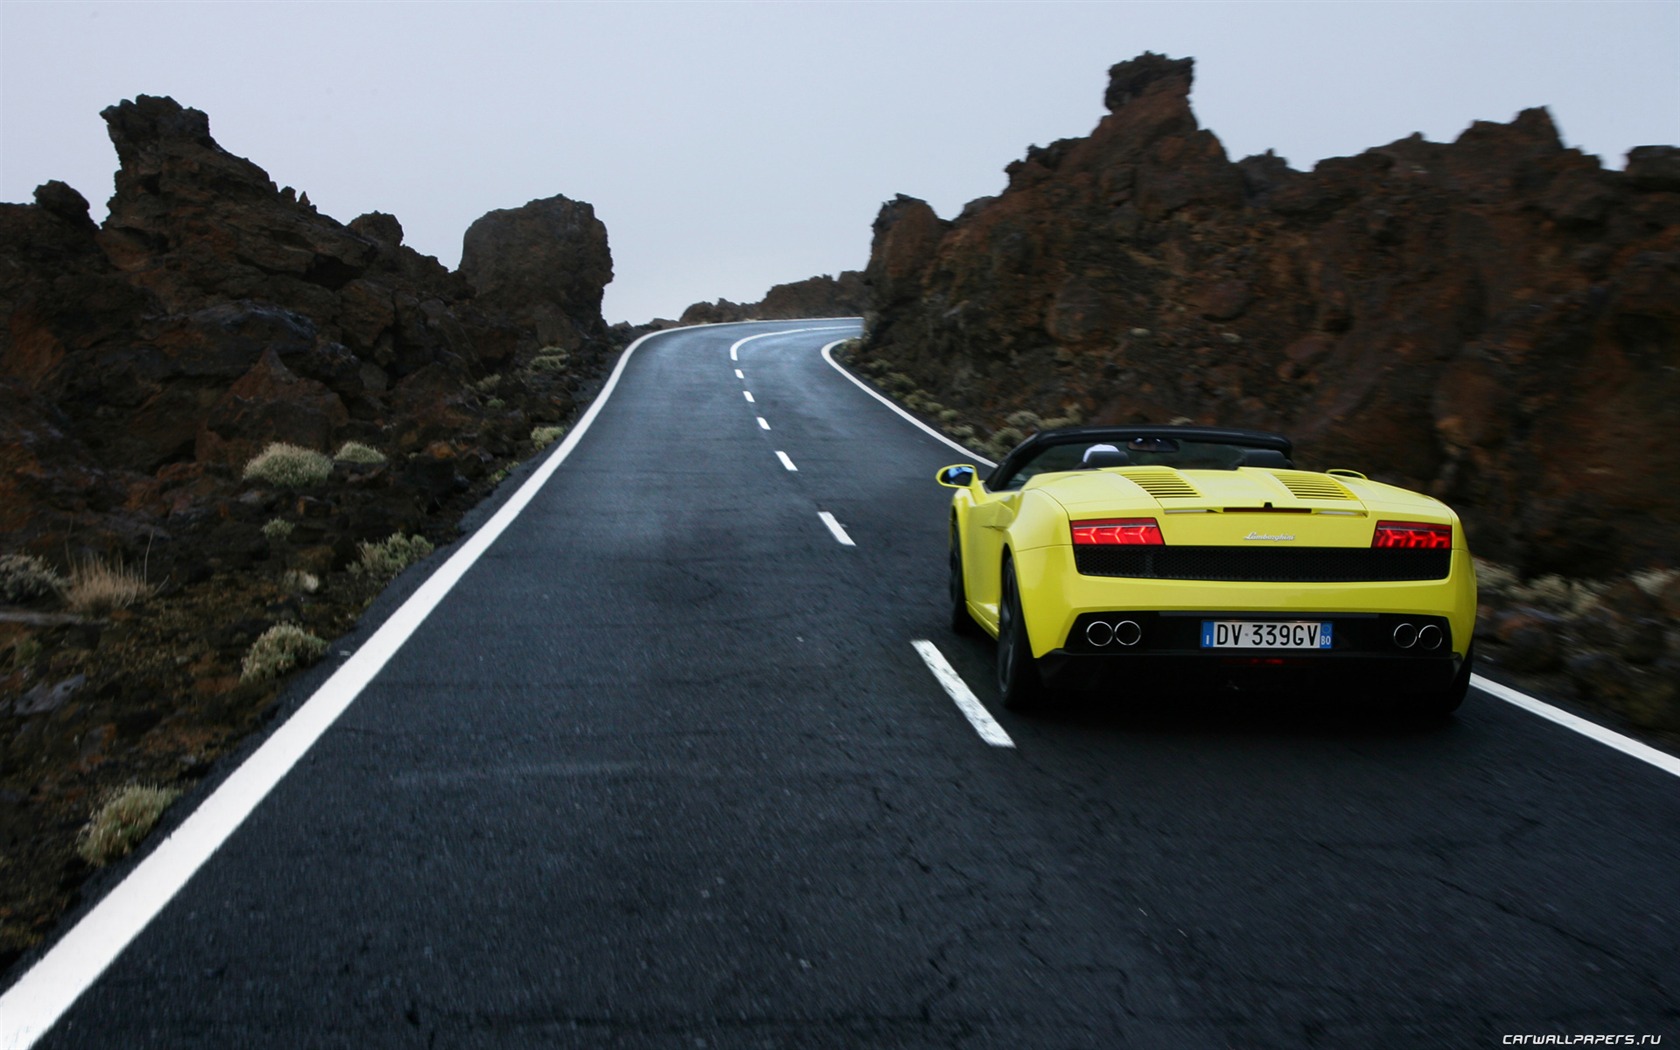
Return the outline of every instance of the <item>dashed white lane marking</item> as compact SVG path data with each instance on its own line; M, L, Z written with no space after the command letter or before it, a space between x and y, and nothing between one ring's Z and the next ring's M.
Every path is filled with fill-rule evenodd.
M746 401L750 403L754 403L755 399L750 391L742 391Z
M1680 777L1680 757L1673 756L1547 704L1525 694L1479 675L1472 674L1470 682L1473 686L1497 698L1649 764L1671 775Z
M789 471L797 471L797 468L787 454L783 451L777 450L775 454L780 460L784 467Z
M744 371L740 369L735 369L735 374L738 379L744 380Z
M934 644L926 640L914 640L912 645L959 709L969 721L983 741L992 746L1014 748L1015 744L1004 729L989 713Z
M855 546L854 542L844 528L837 520L831 512L821 511L819 517L840 544L847 546Z
M767 431L771 429L770 425L764 417L760 416L757 419L758 424L762 429Z

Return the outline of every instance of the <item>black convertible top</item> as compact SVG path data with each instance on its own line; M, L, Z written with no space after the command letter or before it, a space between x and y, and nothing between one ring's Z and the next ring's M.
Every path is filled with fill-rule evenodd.
M1038 432L1025 439L1004 457L985 484L993 490L1005 488L1024 467L1040 459L1048 449L1066 446L1110 444L1121 450L1132 448L1146 449L1152 444L1175 445L1186 442L1277 454L1283 461L1265 465L1287 466L1293 449L1290 439L1280 434L1255 430L1187 425L1118 425L1065 427Z

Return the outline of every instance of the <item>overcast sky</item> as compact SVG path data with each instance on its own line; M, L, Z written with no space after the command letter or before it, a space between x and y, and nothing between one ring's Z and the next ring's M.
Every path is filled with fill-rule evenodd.
M1508 121L1523 107L1547 105L1567 142L1618 168L1635 144L1680 144L1680 1L1630 2L707 3L0 2L0 201L28 202L37 184L57 177L82 191L102 220L117 161L98 112L136 94L166 95L209 114L213 137L342 222L376 209L399 217L409 245L455 267L466 227L484 212L558 194L590 202L608 228L617 276L605 294L608 321L674 317L697 299L758 300L770 285L864 266L878 206L900 192L923 198L949 218L968 200L1003 189L1003 168L1032 145L1088 133L1100 117L1108 66L1147 50L1197 59L1193 106L1234 159L1271 148L1299 168L1417 133L1450 142L1474 119Z

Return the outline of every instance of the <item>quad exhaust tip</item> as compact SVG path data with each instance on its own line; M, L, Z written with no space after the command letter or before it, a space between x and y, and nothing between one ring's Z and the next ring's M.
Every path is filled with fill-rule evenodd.
M1088 625L1085 633L1087 641L1095 647L1105 647L1111 644L1118 644L1124 647L1134 647L1141 639L1141 626L1134 621L1123 620L1112 624L1104 621L1095 621Z

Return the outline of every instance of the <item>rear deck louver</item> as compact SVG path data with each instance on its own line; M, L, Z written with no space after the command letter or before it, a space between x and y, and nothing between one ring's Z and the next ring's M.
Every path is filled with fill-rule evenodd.
M1180 474L1170 467L1140 467L1123 469L1118 472L1157 499L1196 498L1202 495Z
M1281 483L1296 497L1302 499L1331 500L1354 500L1353 494L1338 482L1324 475L1302 472L1272 471L1273 475Z

